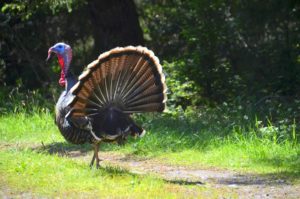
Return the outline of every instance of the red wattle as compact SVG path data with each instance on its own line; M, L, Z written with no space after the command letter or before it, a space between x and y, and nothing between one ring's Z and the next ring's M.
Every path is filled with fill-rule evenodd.
M61 75L59 80L59 84L63 87L64 87L66 83L65 79L64 68L64 61L63 56L62 56L58 54L57 55L58 59L60 67L61 67Z
M63 87L64 87L66 82L65 79L65 75L62 69L61 74L59 81L59 84Z

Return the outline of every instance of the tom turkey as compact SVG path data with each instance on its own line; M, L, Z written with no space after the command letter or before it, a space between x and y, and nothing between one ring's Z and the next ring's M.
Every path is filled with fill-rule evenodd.
M94 154L90 166L92 167L96 159L96 166L98 169L100 160L98 155L99 145L102 142L114 142L123 143L129 135L136 136L141 136L146 132L134 122L131 117L132 113L155 112L161 112L164 110L166 101L166 89L165 78L159 61L152 51L140 46L136 47L130 46L122 48L118 47L111 50L100 55L98 59L89 64L86 69L78 78L73 75L70 70L70 65L72 58L72 50L70 46L64 43L57 43L48 50L47 62L50 58L52 53L56 53L61 70L59 84L65 88L60 97L56 105L56 116L55 121L61 133L67 141L76 144L90 143L94 145Z

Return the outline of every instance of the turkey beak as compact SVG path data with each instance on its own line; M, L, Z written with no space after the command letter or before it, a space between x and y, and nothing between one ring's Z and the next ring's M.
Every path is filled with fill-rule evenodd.
M48 50L48 55L46 59L46 63L47 62L50 60L52 52L53 52L52 47Z

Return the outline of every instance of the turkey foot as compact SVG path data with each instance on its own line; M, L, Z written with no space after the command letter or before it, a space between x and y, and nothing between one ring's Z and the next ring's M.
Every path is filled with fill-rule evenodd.
M94 154L90 164L91 169L92 168L94 164L94 163L96 159L96 168L99 169L100 165L100 163L101 159L99 158L98 153L100 143L96 143L95 145L94 143Z

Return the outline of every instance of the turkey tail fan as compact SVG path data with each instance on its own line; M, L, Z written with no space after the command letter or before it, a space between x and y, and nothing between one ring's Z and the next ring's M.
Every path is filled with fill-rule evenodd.
M166 97L166 90L165 77L158 59L151 50L140 46L137 47L130 46L122 48L118 47L111 50L100 55L98 59L88 65L86 70L80 75L78 83L72 87L71 91L74 96L69 103L71 110L69 113L70 116L89 116L96 115L109 108L114 107L126 114L146 112L161 112L165 109Z

